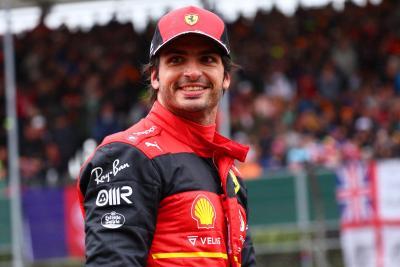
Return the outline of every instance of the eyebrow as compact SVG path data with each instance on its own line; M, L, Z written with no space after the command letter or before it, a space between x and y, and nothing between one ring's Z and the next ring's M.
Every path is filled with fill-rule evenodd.
M189 54L187 50L170 47L172 48L167 48L162 52L165 54L174 54L185 55ZM206 48L208 49L201 50L196 53L200 55L209 54L218 54L219 56L220 52L219 53L218 49L212 49Z

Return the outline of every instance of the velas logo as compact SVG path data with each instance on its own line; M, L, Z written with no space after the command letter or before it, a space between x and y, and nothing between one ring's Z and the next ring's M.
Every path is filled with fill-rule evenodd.
M196 243L198 236L187 236L188 241L194 246L196 245Z
M197 225L198 229L209 229L214 228L215 221L216 217L216 214L215 209L212 203L205 195L201 194L197 196L193 202L191 210L191 214L193 219L197 222Z
M188 14L184 16L185 23L186 23L191 26L195 25L198 21L199 20L199 16L196 14Z

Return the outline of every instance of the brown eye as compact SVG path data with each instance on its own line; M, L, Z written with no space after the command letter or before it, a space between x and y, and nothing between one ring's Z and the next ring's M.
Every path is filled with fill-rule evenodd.
M209 64L216 62L216 58L214 56L208 55L204 55L206 56L203 56L201 60L202 60L202 62Z
M172 57L168 58L168 63L173 64L178 64L182 62L183 62L183 57L179 56L170 56Z
M219 58L217 57L220 57L216 54L206 54L208 55L204 55L201 57L201 61L205 64L214 64L218 63Z

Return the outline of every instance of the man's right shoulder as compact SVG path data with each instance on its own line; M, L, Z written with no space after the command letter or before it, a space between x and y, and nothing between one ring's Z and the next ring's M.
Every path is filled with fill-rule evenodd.
M123 146L126 148L133 147L139 150L143 150L138 146L145 140L152 137L155 137L161 133L161 128L150 121L145 119L143 119L138 122L126 130L122 131L106 136L100 144L96 148L93 152L91 156L82 164L83 166L91 160L100 151L104 151L119 144L124 144L129 146ZM141 151L145 154L145 151Z
M124 157L149 159L153 157L145 150L146 146L142 144L151 138L157 138L161 131L160 127L145 119L143 119L126 130L115 133L104 138L104 140L97 146L95 150L81 166L80 176L84 170L92 166L100 166L107 163L111 159Z
M78 188L82 204L84 198L90 188L94 190L100 186L108 185L117 188L119 184L136 183L152 186L159 183L157 171L149 153L143 150L143 143L150 138L157 137L161 131L158 127L150 122L143 120L126 130L106 137L82 166L78 178Z
M137 123L124 131L113 134L106 137L100 145L100 147L111 143L117 142L122 143L126 143L130 145L137 146L145 140L149 138L155 137L161 133L161 128L150 121L145 119L143 119Z

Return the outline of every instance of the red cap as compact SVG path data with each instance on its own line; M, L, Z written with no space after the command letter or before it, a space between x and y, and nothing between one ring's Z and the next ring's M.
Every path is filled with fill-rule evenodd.
M217 43L228 56L230 53L229 43L227 34L225 24L221 18L215 14L207 10L193 6L189 6L171 11L161 18L158 23L151 43L150 52L150 59L166 44L177 37L186 34L193 33L202 35L210 38Z

